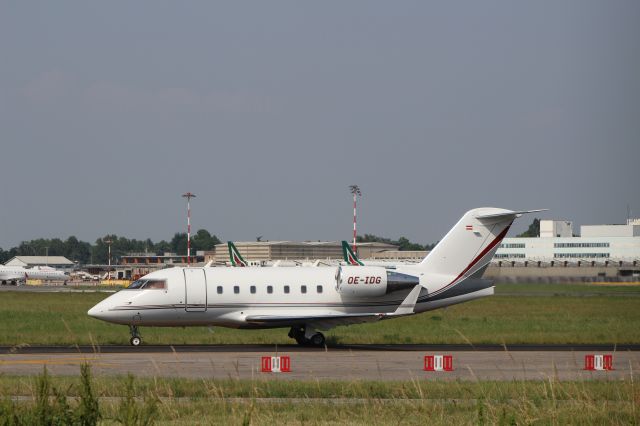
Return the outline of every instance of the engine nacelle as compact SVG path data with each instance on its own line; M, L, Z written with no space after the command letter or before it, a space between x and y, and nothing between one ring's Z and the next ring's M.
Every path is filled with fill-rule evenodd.
M353 296L372 297L385 295L387 291L387 274L385 268L379 267L353 266L354 267L344 266L339 268L336 277L338 292L346 296Z
M373 297L382 296L393 291L411 288L419 284L419 277L417 277L388 270L383 267L365 266L339 266L336 276L337 291L344 296L355 297Z

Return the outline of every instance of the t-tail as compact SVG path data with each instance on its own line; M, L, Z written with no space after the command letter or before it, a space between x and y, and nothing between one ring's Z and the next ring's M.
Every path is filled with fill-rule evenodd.
M463 216L416 268L423 271L430 295L435 295L445 291L470 278L480 279L485 271L503 239L506 235L514 219L526 213L538 212L544 210L514 211L497 208L478 208L466 212Z
M359 259L352 249L348 242L343 240L342 243L342 248L344 261L349 265L356 266L364 266L363 262Z
M236 247L233 242L229 241L228 242L228 247L230 259L232 266L237 267L244 267L248 266L248 264L241 255Z

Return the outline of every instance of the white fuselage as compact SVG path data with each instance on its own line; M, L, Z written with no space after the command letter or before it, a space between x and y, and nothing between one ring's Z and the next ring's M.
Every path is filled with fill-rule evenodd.
M362 297L346 296L337 290L336 279L337 267L258 268L241 268L174 268L154 272L141 279L163 279L167 284L165 289L124 289L104 300L90 310L89 315L109 322L132 325L173 326L208 325L243 328L263 328L288 326L284 323L258 325L247 323L245 317L267 315L284 317L298 315L302 312L309 317L332 315L367 313L390 313L397 309L411 289L405 289L374 297ZM493 294L493 287L488 285L475 291L448 298L429 300L428 295L431 291L428 283L424 283L424 288L414 310L417 313ZM411 265L396 270L418 275Z

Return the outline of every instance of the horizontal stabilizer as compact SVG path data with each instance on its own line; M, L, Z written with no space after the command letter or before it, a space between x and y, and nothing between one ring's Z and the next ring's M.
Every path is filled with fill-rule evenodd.
M519 217L524 214L537 212L548 211L548 209L537 209L535 210L512 211L506 211L498 213L488 214L476 216L477 219L482 219L497 218L510 216Z

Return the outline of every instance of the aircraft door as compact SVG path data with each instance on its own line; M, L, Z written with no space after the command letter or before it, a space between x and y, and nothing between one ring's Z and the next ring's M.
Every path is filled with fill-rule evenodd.
M202 312L207 310L207 299L206 278L204 269L200 268L183 268L185 283L185 310L189 312Z

